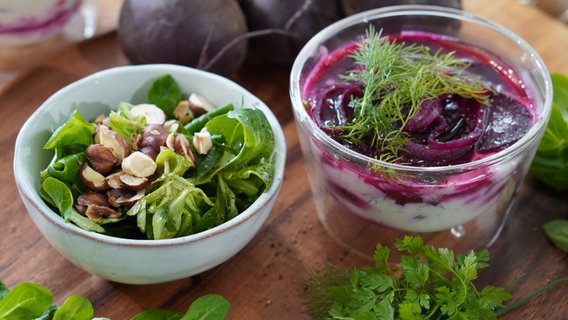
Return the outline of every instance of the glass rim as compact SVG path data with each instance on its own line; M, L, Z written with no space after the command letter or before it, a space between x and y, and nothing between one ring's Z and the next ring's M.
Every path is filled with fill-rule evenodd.
M361 163L410 172L442 172L450 170L469 170L473 168L486 166L518 153L525 149L527 145L547 124L552 108L552 98L553 94L550 73L542 59L535 49L514 32L495 22L460 9L430 5L396 5L369 10L352 15L332 23L317 33L306 43L297 56L292 66L290 77L290 95L293 111L298 125L308 125L318 142L335 152ZM502 35L513 42L524 51L528 53L544 80L543 109L542 113L536 113L537 118L527 133L513 144L498 152L486 157L460 164L428 167L392 163L379 160L349 149L327 135L313 120L305 110L300 85L300 80L305 62L318 50L322 43L329 39L339 31L360 24L367 24L373 20L388 17L395 17L404 15L415 15L451 18L472 23L492 30ZM482 48L491 53L490 49Z

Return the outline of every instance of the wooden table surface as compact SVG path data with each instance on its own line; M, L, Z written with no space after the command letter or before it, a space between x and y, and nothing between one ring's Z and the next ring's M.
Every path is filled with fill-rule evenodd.
M183 311L199 296L209 293L222 294L231 304L229 319L308 319L303 312L303 281L310 272L329 263L347 266L366 265L370 262L338 246L326 233L318 221L306 179L304 162L299 146L288 94L289 69L260 67L248 63L233 78L271 106L284 128L288 149L285 179L281 193L272 213L258 235L236 256L216 268L194 277L162 284L139 286L111 283L80 270L57 253L40 234L29 217L17 193L12 170L13 148L19 128L30 114L50 95L63 86L95 71L129 63L120 52L115 34L111 32L82 43L70 46L19 77L0 91L0 222L0 279L10 287L20 282L29 281L45 285L53 294L58 305L69 295L83 295L93 303L96 315L117 319L127 319L147 308L160 308ZM540 287L550 280L568 276L568 256L551 245L541 231L542 224L554 218L567 218L568 202L565 194L553 193L529 177L521 190L520 198L500 239L491 249L491 267L480 272L479 284L505 285L520 275L525 275L511 290L515 297L521 297ZM568 73L568 28L535 9L512 0L465 0L464 9L496 21L513 30L527 40L541 55L551 71ZM568 284L564 284L536 298L501 318L506 319L568 319Z

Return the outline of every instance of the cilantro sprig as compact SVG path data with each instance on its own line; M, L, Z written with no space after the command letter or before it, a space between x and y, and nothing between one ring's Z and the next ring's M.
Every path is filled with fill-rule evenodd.
M550 284L509 306L504 306L504 302L513 297L505 288L488 285L479 290L474 283L478 276L478 271L489 266L489 254L487 250L475 251L456 255L452 250L425 245L421 237L406 236L401 240L397 240L395 246L400 253L400 263L394 264L390 262L391 252L389 248L378 244L374 254L375 265L371 267L355 268L350 271L339 267L326 269L323 274L313 275L306 283L307 311L313 319L395 319L406 320L429 319L494 319L536 295L565 280L565 278Z

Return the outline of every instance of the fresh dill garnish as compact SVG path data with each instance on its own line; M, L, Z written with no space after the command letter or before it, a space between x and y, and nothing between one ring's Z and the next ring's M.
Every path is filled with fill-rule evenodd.
M342 133L342 137L356 144L365 142L383 151L381 160L393 160L398 158L399 151L403 149L409 138L408 134L403 131L404 126L418 111L423 101L444 95L455 94L467 98L472 98L485 105L490 105L488 93L492 90L478 76L464 72L471 64L456 57L454 51L445 53L440 50L433 52L425 45L398 43L394 40L381 36L382 32L377 33L372 25L367 30L365 39L359 42L350 56L358 67L339 76L345 80L363 85L363 96L351 98L350 106L354 112L354 117L350 122L336 126Z

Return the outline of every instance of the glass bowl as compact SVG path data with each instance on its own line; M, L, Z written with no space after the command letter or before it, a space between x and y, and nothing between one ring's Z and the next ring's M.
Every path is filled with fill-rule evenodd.
M298 132L317 213L322 223L332 237L347 248L366 256L371 256L377 243L393 245L395 240L406 235L419 235L432 245L447 247L461 252L492 246L505 225L550 116L552 91L549 73L540 57L524 40L500 25L457 9L432 6L393 6L364 12L344 19L329 26L313 37L300 52L293 66L290 81L290 94ZM383 36L409 33L432 34L484 56L490 68L497 68L520 88L528 101L528 110L532 118L532 125L524 135L510 146L489 156L458 164L430 166L418 166L385 162L356 152L333 139L321 129L308 112L312 89L329 83L319 72L331 65L345 47L351 45L368 30L370 24Z

